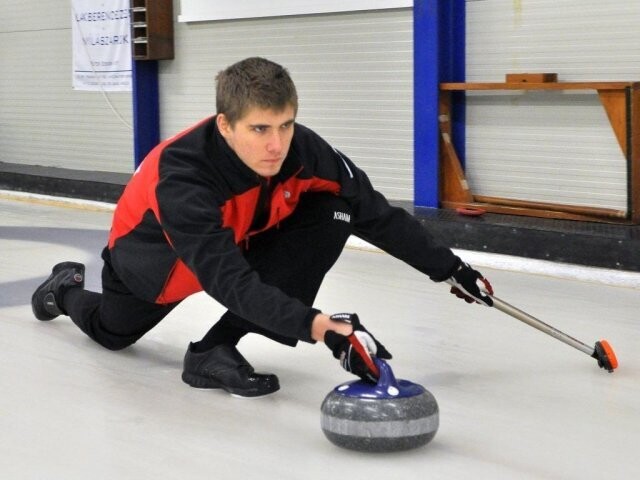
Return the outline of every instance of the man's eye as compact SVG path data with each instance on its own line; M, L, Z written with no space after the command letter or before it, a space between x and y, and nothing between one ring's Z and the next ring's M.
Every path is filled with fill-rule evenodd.
M262 126L256 126L252 129L257 133L264 133L266 131L266 127Z

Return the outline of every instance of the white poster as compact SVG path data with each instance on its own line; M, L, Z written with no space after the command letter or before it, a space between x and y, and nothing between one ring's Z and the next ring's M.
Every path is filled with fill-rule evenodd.
M72 0L73 75L73 88L77 90L100 91L131 91L131 58L130 15L129 0Z
M266 2L262 0L180 0L180 7L181 11L178 17L178 22L192 22L214 20L296 15L341 12L364 10L372 10L394 8L404 8L413 6L413 0L280 0L276 2Z

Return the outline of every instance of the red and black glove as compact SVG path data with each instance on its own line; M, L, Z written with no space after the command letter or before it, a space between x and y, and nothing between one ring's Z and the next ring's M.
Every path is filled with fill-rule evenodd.
M325 332L324 342L333 353L333 357L340 360L340 364L345 370L358 376L365 381L376 383L380 374L372 357L378 357L384 359L391 359L392 355L363 327L358 318L357 314L342 313L330 316L333 321L350 324L353 328L353 333L347 337L332 330Z
M462 262L453 274L447 281L452 286L450 292L459 298L463 299L468 303L477 303L488 306L493 306L493 300L489 295L493 295L493 289L488 280L484 278L481 274L466 263Z

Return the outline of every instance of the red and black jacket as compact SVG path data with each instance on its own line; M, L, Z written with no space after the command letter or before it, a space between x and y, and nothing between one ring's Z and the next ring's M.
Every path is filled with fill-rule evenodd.
M311 342L310 324L317 311L272 286L262 283L243 256L239 245L252 234L251 227L260 193L260 178L237 157L217 130L215 117L211 117L157 146L144 160L127 185L116 207L108 244L113 267L127 287L142 300L158 303L172 303L203 290L235 314L278 334ZM325 191L344 197L353 209L352 224L356 235L411 265L436 280L445 279L459 262L449 248L438 245L418 221L402 209L391 206L379 192L375 191L365 173L316 134L300 124L296 124L290 149L279 174L272 178L270 210L264 229L272 227L292 213L304 192Z

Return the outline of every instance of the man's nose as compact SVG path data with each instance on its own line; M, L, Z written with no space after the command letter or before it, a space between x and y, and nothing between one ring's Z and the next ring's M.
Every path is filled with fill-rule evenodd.
M274 132L270 137L267 146L268 151L273 153L277 153L279 154L282 150L283 144L283 140L279 132Z

